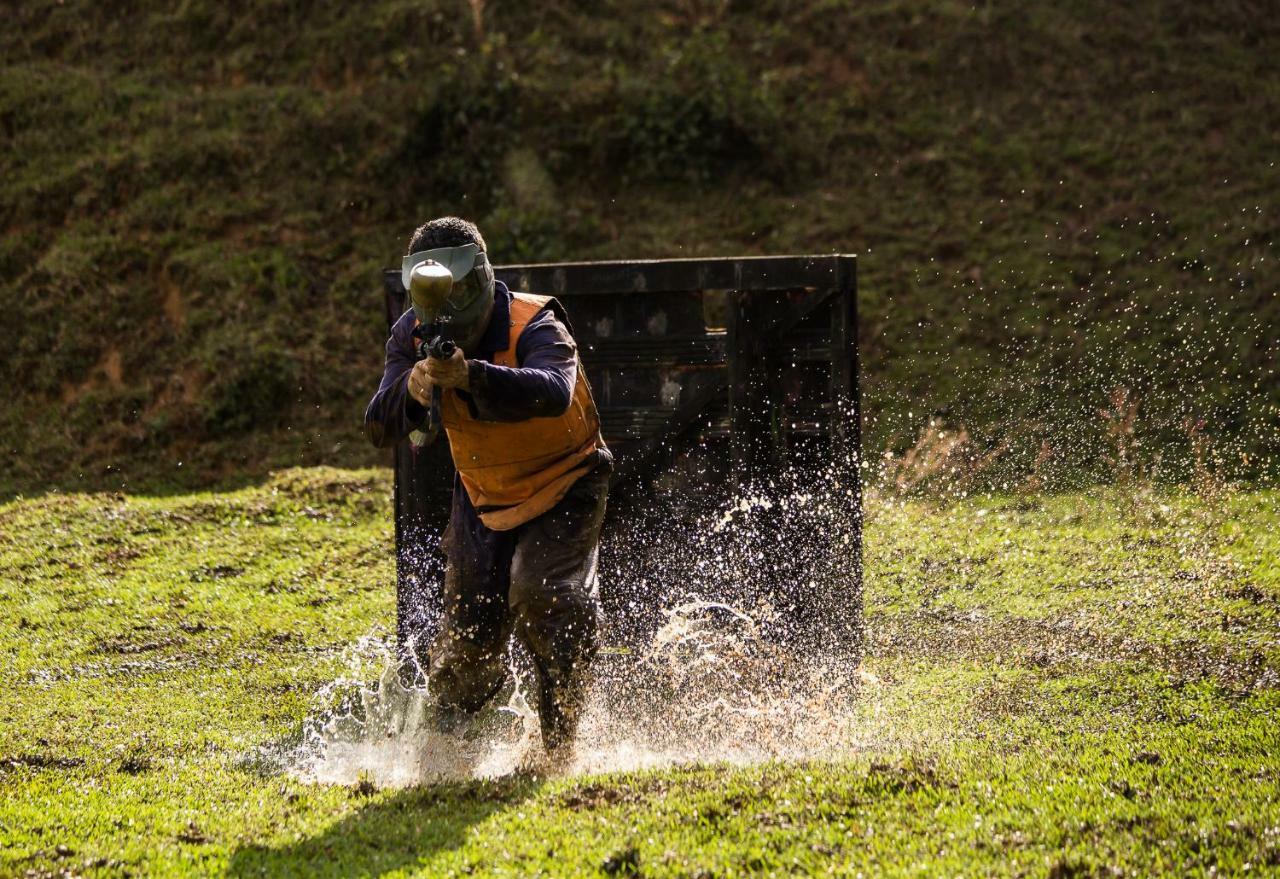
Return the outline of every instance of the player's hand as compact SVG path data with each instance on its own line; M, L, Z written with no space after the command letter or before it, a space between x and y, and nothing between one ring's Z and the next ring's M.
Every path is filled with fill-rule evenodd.
M427 370L427 365L430 361L430 357L426 360L420 361L410 370L407 381L407 388L410 395L421 405L429 407L431 403L432 389L432 383Z
M452 356L447 359L439 359L430 357L419 363L415 369L425 366L426 375L432 383L443 388L453 388L467 390L469 386L469 368L464 353L460 348L456 348Z

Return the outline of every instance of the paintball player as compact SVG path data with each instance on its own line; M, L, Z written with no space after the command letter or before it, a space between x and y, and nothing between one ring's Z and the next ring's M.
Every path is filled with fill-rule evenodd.
M415 305L397 320L387 341L384 375L365 413L365 433L377 447L391 447L408 436L416 448L434 440L443 426L456 468L450 519L440 545L446 560L441 628L428 653L428 678L443 729L460 728L503 686L506 671L505 648L514 633L533 657L541 732L546 752L559 760L566 756L581 712L586 670L595 653L598 605L597 550L613 457L601 439L598 416L564 309L555 299L513 292L494 278L480 231L471 223L453 216L430 221L413 232L403 264L403 279ZM435 302L412 293L412 285L429 276L442 278L447 297ZM447 357L436 338L429 357L414 336L429 336L442 329L456 347Z

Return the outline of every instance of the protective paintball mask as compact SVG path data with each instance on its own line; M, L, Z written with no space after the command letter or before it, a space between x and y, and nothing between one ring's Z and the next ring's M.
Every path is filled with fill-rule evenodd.
M418 320L422 325L447 324L454 339L465 339L478 333L487 317L494 293L494 274L485 254L475 243L422 251L404 257L402 265L402 281L406 291L411 291L411 279L414 268L427 261L432 261L446 268L452 276L453 284L448 296L441 302L421 301L411 296L412 307Z

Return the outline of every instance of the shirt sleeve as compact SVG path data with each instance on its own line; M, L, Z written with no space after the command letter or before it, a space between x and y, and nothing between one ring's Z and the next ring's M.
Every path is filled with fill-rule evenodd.
M572 400L578 371L577 346L567 328L550 309L543 309L525 328L517 342L516 354L519 367L505 367L477 359L469 361L469 400L474 416L481 420L510 422L539 417L555 417L567 411Z
M428 410L407 392L407 377L415 363L412 333L413 325L412 312L407 312L396 323L387 342L384 372L378 389L366 408L364 419L364 432L372 444L380 448L393 447L413 431L420 429L428 419Z

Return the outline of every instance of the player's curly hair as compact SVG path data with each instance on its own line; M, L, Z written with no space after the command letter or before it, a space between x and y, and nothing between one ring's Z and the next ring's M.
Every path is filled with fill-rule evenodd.
M455 216L446 216L431 220L417 228L410 239L406 255L438 248L459 246L471 243L477 244L481 251L488 253L483 237L474 223Z

